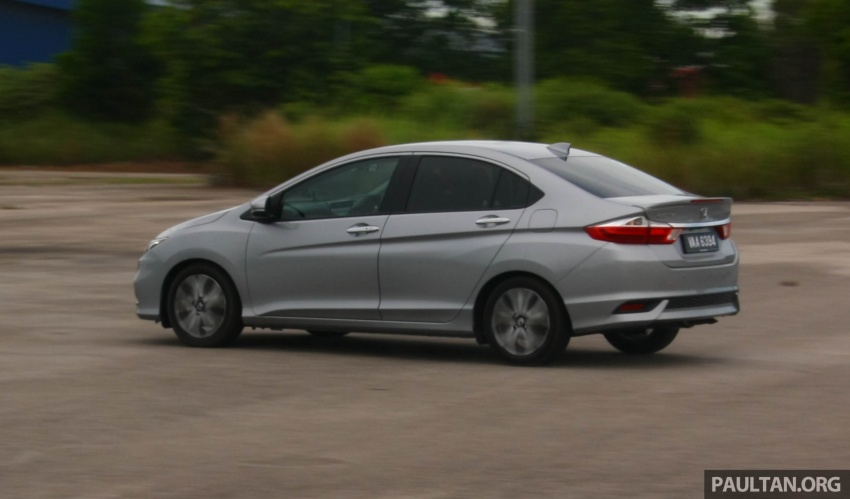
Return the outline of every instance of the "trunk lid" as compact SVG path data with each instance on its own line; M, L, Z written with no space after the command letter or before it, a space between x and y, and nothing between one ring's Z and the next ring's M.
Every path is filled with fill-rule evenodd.
M609 201L632 206L643 209L648 219L652 221L674 225L684 224L691 225L703 225L710 226L731 219L732 198L706 198L695 196L656 195L627 197L608 198Z
M673 268L683 268L731 264L737 259L737 252L731 240L720 236L724 233L728 237L730 225L732 198L706 198L695 196L657 195L629 197L608 198L608 201L636 207L643 210L646 218L653 222L668 224L682 230L679 240L669 245L649 245L651 249L666 266ZM702 248L701 244L708 236L711 242L708 248Z

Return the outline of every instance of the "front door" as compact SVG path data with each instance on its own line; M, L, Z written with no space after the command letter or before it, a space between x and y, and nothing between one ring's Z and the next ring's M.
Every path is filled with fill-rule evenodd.
M258 316L296 317L306 318L379 319L378 255L381 235L388 217L382 206L388 184L400 161L399 157L380 157L347 164L322 172L287 189L283 194L281 219L273 223L255 223L247 245L246 271L254 312Z

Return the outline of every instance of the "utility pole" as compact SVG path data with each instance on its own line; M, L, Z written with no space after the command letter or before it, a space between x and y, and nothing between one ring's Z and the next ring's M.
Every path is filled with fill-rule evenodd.
M534 35L534 0L515 0L515 49L514 53L515 63L515 71L517 94L517 125L520 138L525 139L532 139L534 132L534 124L532 87L534 80L534 49L533 45Z

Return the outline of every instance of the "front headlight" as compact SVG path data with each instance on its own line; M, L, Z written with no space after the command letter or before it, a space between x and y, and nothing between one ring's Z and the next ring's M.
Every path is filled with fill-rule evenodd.
M147 247L146 252L151 250L160 244L168 238L164 237L161 237L163 238L157 238L150 241Z

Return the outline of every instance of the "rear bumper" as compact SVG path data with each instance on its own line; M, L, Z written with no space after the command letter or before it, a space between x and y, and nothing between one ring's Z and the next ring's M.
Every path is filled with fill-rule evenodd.
M672 268L662 263L649 247L614 245L606 245L556 286L561 293L572 323L574 336L614 330L665 324L683 327L704 323L711 323L714 318L738 314L740 308L738 293L738 257L736 253L732 262L719 265L678 268ZM652 301L655 305L638 313L618 313L618 307L631 301Z
M573 334L577 336L626 329L664 325L685 328L701 324L711 324L719 317L734 315L740 312L737 290L733 292L720 293L732 297L727 303L705 306L697 306L685 308L670 307L679 299L689 299L706 295L696 295L677 297L663 300L654 308L648 312L638 313L611 314L607 319L596 321L586 321L574 330ZM603 303L595 310L601 312L614 310L623 302L617 301ZM588 312L579 308L577 315Z

